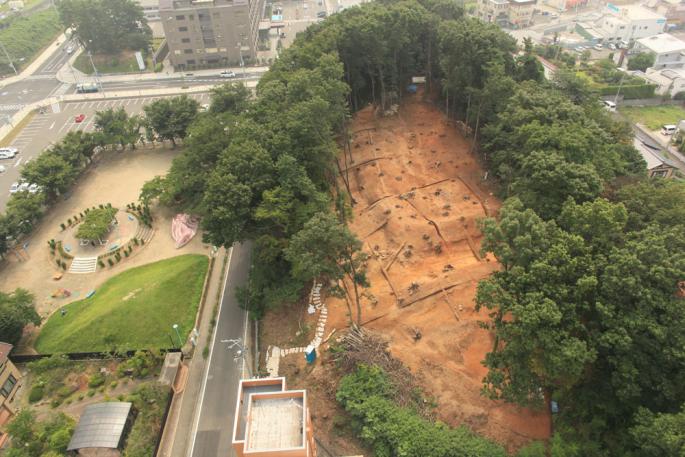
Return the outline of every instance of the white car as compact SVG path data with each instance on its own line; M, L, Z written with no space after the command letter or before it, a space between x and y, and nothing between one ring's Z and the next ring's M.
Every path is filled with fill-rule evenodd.
M19 185L18 190L18 191L22 192L26 192L29 190L30 184L26 182L23 182Z
M610 50L615 50L617 49L615 44L611 43L608 46Z
M13 194L19 191L19 183L15 182L11 185L10 190L10 194Z
M0 173L4 173L6 171L6 167L2 165L0 165Z
M69 54L73 53L74 51L74 47L71 45L69 45L66 49L66 53Z
M598 43L594 45L593 48L598 51L602 51L603 49L603 45L600 43Z
M31 184L28 188L28 192L31 194L34 194L40 191L42 191L42 187L34 183L35 184Z
M14 158L19 151L15 148L7 147L5 148L0 148L0 159L9 159Z
M221 72L220 75L221 78L235 78L236 76L235 72L226 70Z
M200 107L199 111L202 112L207 112L209 110L210 106L210 104L202 104Z

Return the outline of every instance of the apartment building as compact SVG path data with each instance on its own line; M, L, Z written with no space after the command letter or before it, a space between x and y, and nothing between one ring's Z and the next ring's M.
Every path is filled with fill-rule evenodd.
M20 372L9 359L8 356L13 347L11 344L0 342L0 427L4 426L14 415L18 405L15 404L15 397L18 389L21 376ZM8 438L6 433L0 431L0 447L5 443Z
M233 430L232 445L238 457L317 457L317 452L307 400L306 390L287 390L284 377L241 380L239 384Z
M255 58L258 45L258 29L264 6L264 0L159 0L159 12L169 48L169 58L174 67L181 70L236 65Z
M478 17L485 22L497 23L499 25L504 27L517 28L527 27L531 24L534 10L537 0L479 0L477 12Z
M648 0L644 6L664 16L669 24L685 24L685 4L680 0Z

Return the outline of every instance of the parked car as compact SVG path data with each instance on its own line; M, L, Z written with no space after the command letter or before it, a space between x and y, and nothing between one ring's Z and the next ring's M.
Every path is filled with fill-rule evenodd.
M615 112L617 104L611 101L605 100L603 102L605 109L606 109L611 112Z
M6 171L6 167L2 165L0 165L0 173L4 173Z
M29 190L30 184L26 182L21 182L18 188L19 193L20 192L25 192Z
M10 194L13 194L19 191L19 183L17 182L15 182L11 185L10 190Z
M575 51L579 53L582 53L587 49L583 46L576 46L574 49Z
M662 134L667 136L672 135L676 132L678 126L674 125L663 125L661 131Z
M42 190L42 187L34 183L35 184L31 184L28 188L28 192L32 194L34 194Z
M210 106L210 104L202 104L199 109L200 112L207 112L209 110Z
M602 51L603 49L603 45L600 43L598 43L594 45L593 48L598 51Z
M85 117L86 117L85 114L80 114L75 117L75 121L76 123L80 123L84 121Z
M18 151L16 148L0 148L0 159L9 159L14 158Z
M235 78L236 76L235 72L226 70L227 71L223 71L220 73L220 77L225 78Z
M317 18L326 18L327 16L327 12L325 11L319 11L317 14Z
M66 47L66 50L65 48L67 54L70 54L74 52L74 47L71 45L70 45Z
M611 50L615 50L617 49L615 44L611 43L608 46L609 49Z

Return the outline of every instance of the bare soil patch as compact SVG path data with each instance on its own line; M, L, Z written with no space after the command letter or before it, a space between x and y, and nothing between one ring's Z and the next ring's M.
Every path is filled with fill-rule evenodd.
M391 354L409 368L426 395L436 400L436 418L452 426L465 425L514 451L532 440L549 438L551 424L547 411L532 411L481 396L482 380L487 371L481 362L494 343L492 335L477 325L488 315L474 311L477 282L499 268L496 259L479 255L482 235L477 226L477 219L496 214L501 204L492 195L476 157L469 151L470 144L431 103L422 101L420 94L405 99L396 117L376 118L371 106L357 113L348 129L352 135L351 150L353 163L344 163L342 153L339 158L341 169L346 170L355 204L350 227L362 241L369 258L367 275L371 283L363 308L364 327L388 339ZM337 383L330 365L325 363L319 368L305 368L303 359L288 357L281 360L281 373L294 376L294 382L310 390L309 396L330 418L320 418L312 406L316 428L323 433L336 431L330 416L336 409L334 393ZM326 335L334 328L341 330L348 326L348 309L342 300L327 298L329 313ZM311 371L311 376L303 376L303 370Z

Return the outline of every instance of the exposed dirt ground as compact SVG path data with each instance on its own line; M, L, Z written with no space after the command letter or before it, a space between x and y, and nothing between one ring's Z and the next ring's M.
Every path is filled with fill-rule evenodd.
M157 175L165 175L174 157L180 152L157 148L120 152L109 151L79 179L68 199L59 202L49 209L41 222L29 238L26 253L28 260L19 261L17 256L8 254L5 260L0 262L0 290L6 292L22 287L32 292L36 298L36 308L41 316L46 317L65 304L84 298L88 291L95 289L109 278L132 267L187 253L208 253L209 246L203 244L199 235L181 249L176 249L171 234L171 219L174 215L166 208L153 208L155 235L145 247L134 250L131 256L112 267L107 267L90 274L74 274L65 272L61 280L56 281L51 278L59 270L51 259L47 242L53 238L58 238L61 223L84 209L104 203L110 203L120 209L137 200L143 184ZM27 345L36 337L36 331L27 327L29 334L14 351L31 352ZM68 298L52 298L51 293L59 288L65 288L73 294Z
M479 252L482 235L477 227L477 219L496 214L500 204L492 195L483 179L484 172L469 150L470 145L430 102L422 102L420 94L406 99L395 117L375 118L371 107L360 111L349 126L353 164L347 163L350 188L356 202L350 227L364 243L364 250L370 255L367 274L371 284L363 309L364 328L379 333L388 339L391 352L412 371L427 395L434 397L438 405L436 412L439 419L453 426L464 424L480 434L490 437L513 451L531 440L548 438L550 430L550 416L545 412L536 412L484 398L480 393L486 368L480 363L493 344L493 336L479 327L478 322L487 319L486 313L474 311L474 298L478 281L498 268L495 258L481 258ZM336 435L336 421L327 416L340 413L333 404L335 387L327 377L334 371L325 366L305 368L302 359L289 357L281 361L281 371L299 386L309 388L312 403L327 412L313 420L323 433ZM343 301L328 297L329 316L326 332L347 327L348 311ZM341 155L340 164L343 171L346 166ZM422 338L414 339L418 331Z

